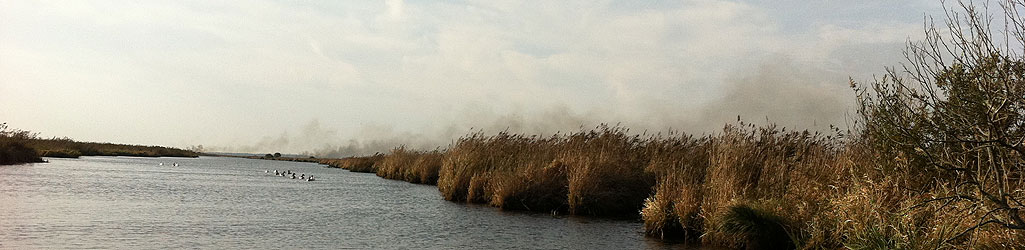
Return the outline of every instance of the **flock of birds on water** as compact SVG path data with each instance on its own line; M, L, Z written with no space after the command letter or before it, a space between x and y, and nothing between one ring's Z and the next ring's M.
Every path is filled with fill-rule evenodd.
M277 176L287 177L293 179L298 179L308 181L315 181L315 177L312 175L307 176L305 173L302 173L297 176L297 173L290 170L278 171L280 170L273 170L274 175ZM180 166L176 161L173 165L174 167ZM269 174L272 171L268 170L265 170L265 173ZM159 163L158 166L164 166L164 163Z
M297 173L293 172L290 170L283 171L275 170L272 172L277 176L287 177L293 179L297 179L309 181L315 181L315 177L313 175L309 175L308 178L305 173L299 174L297 178ZM265 173L271 173L270 170L265 170Z

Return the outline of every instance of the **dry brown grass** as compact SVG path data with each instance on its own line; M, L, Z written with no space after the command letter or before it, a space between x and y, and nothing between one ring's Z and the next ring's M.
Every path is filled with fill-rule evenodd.
M24 141L24 144L37 150L42 156L49 157L61 157L76 158L80 156L126 156L149 157L198 157L199 153L181 149L157 146L131 145L106 143L84 142L75 141L67 138L53 138L49 139L35 138L31 138Z
M38 133L17 129L8 129L6 123L0 123L0 151L2 151L0 162L16 163L31 162L41 162L40 156L47 157L76 158L80 156L128 156L151 157L198 157L199 153L187 150L167 147L87 142L74 141L68 138L54 138L46 139L38 137Z
M615 216L636 216L644 200L649 194L654 183L653 177L644 171L650 157L645 148L653 139L627 135L628 130L622 128L601 126L595 130L577 133L570 136L556 160L566 165L568 178L568 202L570 213L577 214Z
M990 225L982 227L967 237L950 241L952 236L977 223L960 214L973 208L962 204L922 203L943 193L944 186L909 167L912 162L899 153L876 152L867 138L839 138L814 133L787 131L771 125L762 127L742 123L727 126L718 134L700 137L678 134L647 136L630 135L624 128L601 126L588 131L544 137L505 133L489 135L473 132L443 151L419 151L397 148L389 154L327 161L344 168L373 170L381 177L428 184L436 177L439 191L446 200L487 204L504 209L606 216L641 216L648 235L664 239L677 239L736 248L764 247L814 249L870 249L973 248L1024 249L1022 232Z
M707 168L709 155L708 150L711 145L710 137L696 138L686 135L680 135L660 139L648 147L652 157L646 169L647 172L655 174L657 179L653 195L645 200L643 209L641 212L647 234L663 239L670 238L681 238L696 241L703 231L703 219L699 213L703 190L702 186Z
M352 157L337 159L318 159L319 163L338 168L346 169L353 172L358 172L375 173L377 170L377 163L384 159L385 155L381 154L377 154L370 156L364 156Z
M445 199L453 201L465 201L481 203L489 203L502 207L511 206L508 198L521 197L520 193L528 190L531 182L523 178L537 176L535 173L549 166L555 158L556 149L564 139L556 136L546 138L500 133L494 136L486 136L481 133L474 133L458 140L456 144L447 151L440 170L438 184L439 189Z
M797 230L823 209L820 205L825 198L822 189L835 183L836 175L829 166L837 151L829 138L805 132L785 132L772 126L760 128L742 124L738 126L727 126L719 135L697 139L688 136L674 137L661 140L658 146L652 146L653 156L647 171L657 174L659 182L654 189L655 193L646 200L642 214L648 234L662 238L681 238L693 241L700 240L706 243L736 247L744 245L738 236L718 230L727 217L728 208L750 204L769 210L764 212L784 216L788 228L794 228L794 238L812 238L803 236Z
M43 161L39 156L35 150L25 145L19 141L8 141L3 138L0 138L0 165L5 165L27 163L41 162Z
M658 176L653 195L646 200L642 215L647 233L655 237L683 239L730 247L749 247L758 240L727 230L739 220L733 212L738 207L750 207L771 218L779 218L786 234L797 248L907 249L948 248L1024 249L1025 241L1022 232L993 225L984 226L966 237L951 240L954 236L979 222L962 215L967 211L985 211L962 203L924 202L937 197L943 197L947 189L941 182L931 181L909 165L913 162L901 154L875 152L866 138L840 139L801 132L784 132L771 126L758 128L752 126L729 126L716 136L698 139L679 137L663 139L660 146L649 146L654 153L648 171Z
M928 182L901 165L905 160L873 152L864 139L843 140L802 132L785 132L770 126L760 128L742 124L728 127L715 136L697 139L682 137L663 139L660 146L651 146L653 154L648 170L658 176L653 195L646 200L642 215L647 233L655 237L683 239L731 247L743 247L752 244L751 238L723 229L738 219L730 212L739 207L751 207L771 217L778 216L788 236L799 248L910 248L966 246L969 242L942 242L957 228L963 228L971 223L947 213L950 208L914 209L915 205L928 198L930 193L912 192L907 187L924 187ZM987 237L976 237L975 246L1010 246L1022 236L1006 230L993 228L982 232Z
M625 129L615 127L601 126L593 130L547 137L531 136L503 133L492 136L475 133L462 138L445 154L438 183L439 189L447 200L489 204L506 209L608 216L636 216L642 202L647 197L654 182L652 176L643 171L648 161L647 152L644 148L648 141L636 136L628 136Z
M500 208L512 210L545 211L557 213L567 212L568 208L567 196L568 192L568 178L565 164L554 160L547 165L538 164L525 167L520 171L506 171L497 173L492 184L494 190L489 204Z
M437 150L431 151L415 151L409 150L404 147L399 147L394 149L379 162L379 166L376 172L378 176L390 179L402 180L413 183L430 184L436 184L441 166L443 153Z

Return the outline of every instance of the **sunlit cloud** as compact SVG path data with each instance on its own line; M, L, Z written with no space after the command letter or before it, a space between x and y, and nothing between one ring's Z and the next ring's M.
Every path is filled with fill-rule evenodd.
M258 152L265 151L367 153L405 143L422 147L442 146L473 128L541 133L574 130L600 123L618 123L640 130L677 129L696 133L711 132L740 115L758 121L766 119L792 127L818 129L843 122L853 99L846 87L848 77L864 79L900 62L903 43L918 36L924 14L936 13L939 2L912 2L807 3L803 1L551 1L529 2L464 1L388 1L381 2L255 1L243 3L109 1L105 2L0 2L0 107L0 116L12 126L84 140L180 146L203 144L210 148Z

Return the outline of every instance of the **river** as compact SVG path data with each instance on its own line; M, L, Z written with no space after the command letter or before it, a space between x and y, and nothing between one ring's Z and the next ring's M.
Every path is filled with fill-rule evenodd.
M454 249L520 248L539 249L659 249L684 247L679 245L668 245L643 236L642 222L633 220L614 220L504 211L490 207L449 202L442 199L436 187L383 179L372 174L351 172L318 164L221 157L177 158L83 157L79 159L50 158L48 163L0 166L0 249L96 248L171 249L189 248L220 249L254 248L259 249L337 249L342 248L407 249L411 248ZM318 180L310 182L276 176L263 171L276 169L315 175Z

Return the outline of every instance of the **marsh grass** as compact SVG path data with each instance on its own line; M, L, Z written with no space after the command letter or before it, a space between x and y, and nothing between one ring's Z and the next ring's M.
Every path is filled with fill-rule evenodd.
M0 164L7 164L33 162L42 162L41 157L76 158L82 156L112 156L167 157L198 157L198 153L192 151L166 147L86 142L75 141L68 138L53 138L47 139L39 138L37 133L16 129L8 129L6 123L0 123Z
M762 127L742 123L727 126L718 134L699 138L683 135L660 139L651 147L652 159L646 170L658 176L652 195L645 200L644 208L641 212L645 222L645 231L650 235L661 238L672 238L733 247L741 247L752 242L737 236L737 232L730 232L727 219L736 217L738 204L766 204L764 213L785 215L788 221L815 223L811 218L824 209L821 205L826 199L824 187L835 183L836 176L835 169L829 167L840 150L833 138L807 132L788 132L771 125ZM816 240L822 236L803 235L801 231L794 230L795 240L810 239Z
M27 141L25 144L39 151L42 156L51 157L72 158L76 158L80 156L125 156L148 157L198 157L199 153L181 149L166 147L104 143L86 142L80 142L65 138L61 138L43 139L35 138Z
M764 209L745 204L738 204L729 207L726 213L722 217L719 230L734 237L743 241L745 248L750 249L795 249L794 242L791 238L788 227L783 218Z
M566 165L568 178L568 203L571 214L614 216L635 215L649 194L654 181L653 177L644 171L650 159L646 147L654 140L649 137L642 138L640 135L630 136L626 128L600 126L594 130L570 135L557 160Z
M704 230L703 217L699 214L703 191L703 186L709 155L708 151L711 145L711 137L696 138L688 135L679 135L660 139L648 147L652 157L645 171L655 175L657 180L651 196L645 200L641 214L645 224L645 230L647 234L661 239L674 238L695 242Z
M737 248L828 248L956 248L966 246L987 246L1006 249L1021 249L1021 232L995 227L981 227L972 240L944 241L960 229L974 222L956 214L957 206L917 208L916 204L931 197L936 186L907 166L911 162L899 155L875 151L868 137L850 137L838 132L828 135L803 131L788 131L773 125L759 126L742 123L728 125L719 133L698 137L680 133L649 135L631 135L625 128L602 126L574 133L539 136L505 133L488 135L478 132L463 137L450 147L440 151L414 151L399 147L381 160L378 176L415 182L424 169L434 170L417 162L422 158L440 159L437 184L442 196L450 201L486 204L504 209L584 215L626 217L641 216L646 234L666 240L679 240ZM907 187L932 188L912 190Z
M380 160L376 174L384 178L401 180L413 183L428 184L436 184L441 166L443 154L439 150L429 151L413 151L400 146L394 149L387 155Z
M41 162L43 161L39 156L35 150L25 145L24 143L15 141L6 141L0 138L0 165L7 165L25 163Z
M438 188L444 198L451 201L465 201L505 206L508 198L523 196L518 193L526 191L530 182L522 178L536 176L535 172L551 164L554 159L557 148L564 139L554 136L546 138L502 133L492 136L486 136L478 131L459 139L454 146L447 150L439 170ZM534 203L525 201L519 203Z
M399 147L386 154L338 159L302 159L360 172L372 172L382 177L416 183L436 184L443 198L451 201L485 204L503 209L562 214L641 218L647 235L669 241L683 241L736 248L761 249L886 249L965 248L1024 249L1025 236L1019 231L991 225L980 228L967 237L948 239L978 222L960 214L971 208L963 204L921 203L945 191L945 184L933 181L912 167L915 162L899 152L876 151L871 136L852 136L837 132L827 135L802 131L789 131L772 125L758 126L741 122L726 126L718 133L698 137L678 132L652 135L632 135L625 128L602 126L573 133L544 136L503 133L488 135L478 132L466 135L444 150L420 151Z
M317 159L318 162L332 167L345 169L353 172L376 173L377 171L377 163L384 159L385 155L383 154L376 154L369 156L358 156L336 159Z
M955 203L922 203L945 191L944 183L929 180L912 166L915 162L899 152L876 151L871 137L837 132L827 135L802 131L789 131L772 125L758 126L741 122L726 127L718 133L698 137L678 132L650 135L631 135L626 128L602 126L573 133L544 136L503 133L488 136L480 132L468 134L443 150L420 151L399 147L386 154L338 159L315 159L320 163L360 172L373 172L382 177L416 183L436 184L443 198L450 201L486 204L508 210L520 210L559 214L641 218L647 235L669 241L683 241L735 248L760 249L883 249L958 248L1025 249L1022 231L992 225L980 227L968 237L950 238L979 222L960 214L975 208Z
M547 137L502 133L489 137L479 132L461 138L445 154L437 186L446 200L488 204L505 209L606 216L627 216L636 217L643 200L647 197L654 182L653 176L643 171L648 161L647 152L644 148L647 141L638 136L629 136L626 129L602 125L592 130L565 135L558 134Z

